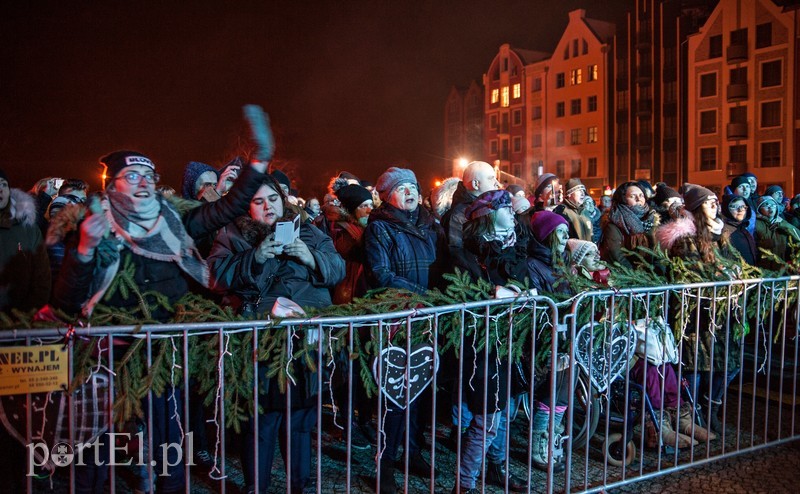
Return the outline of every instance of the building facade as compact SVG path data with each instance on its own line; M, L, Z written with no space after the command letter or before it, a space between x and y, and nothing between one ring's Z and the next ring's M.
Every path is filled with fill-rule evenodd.
M721 189L735 176L745 172L753 172L759 179L760 189L772 184L781 185L787 194L795 192L795 174L797 135L796 126L797 112L797 10L786 11L769 0L721 0L698 33L688 38L687 95L691 110L687 116L688 178L690 182Z
M460 160L465 159L469 160L482 159L484 143L483 135L484 117L484 104L483 87L474 80L467 88L451 88L445 107L445 155L448 166L449 176L461 176L461 169Z

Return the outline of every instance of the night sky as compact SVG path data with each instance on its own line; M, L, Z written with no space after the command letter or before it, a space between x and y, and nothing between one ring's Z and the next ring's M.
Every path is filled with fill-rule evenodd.
M565 0L530 1L306 2L302 1L226 2L51 2L27 1L3 2L0 8L0 166L6 170L13 186L26 189L43 176L74 176L88 180L93 189L99 188L99 157L113 150L127 148L142 151L155 161L165 183L179 189L183 168L191 159L219 166L246 147L247 130L240 113L243 103L261 104L270 115L277 142L276 163L293 177L302 195L320 194L332 173L346 169L371 182L390 165L401 164L416 171L424 189L444 173L446 158L443 154L443 105L451 85L467 85L472 78L478 82L502 43L533 50L552 51L566 25L570 9L586 8L589 16L610 21L632 1L597 2Z

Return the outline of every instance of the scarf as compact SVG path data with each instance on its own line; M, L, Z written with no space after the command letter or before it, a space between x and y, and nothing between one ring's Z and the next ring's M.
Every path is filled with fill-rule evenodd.
M489 242L496 241L500 243L501 250L504 250L515 245L517 239L515 230L513 229L495 231L495 234L484 234L482 237L485 242Z
M136 255L162 262L175 262L183 271L205 287L209 287L209 268L200 255L192 239L185 230L180 215L160 194L156 195L156 199L143 207L136 208L129 196L113 191L107 191L101 202L102 209L111 226L111 235L117 251L115 256L104 256L107 262L99 262L95 269L95 280L92 285L93 294L83 307L83 314L88 317L95 306L107 291L118 271L120 258L119 251L126 247ZM142 222L155 220L155 224L149 230L143 226Z
M706 225L711 233L714 235L720 235L722 232L725 223L719 218L713 219L706 219Z
M625 204L616 204L611 209L609 213L609 220L617 226L624 234L630 235L650 233L653 227L653 219L652 215L648 215L650 209L647 205L641 206L629 206Z

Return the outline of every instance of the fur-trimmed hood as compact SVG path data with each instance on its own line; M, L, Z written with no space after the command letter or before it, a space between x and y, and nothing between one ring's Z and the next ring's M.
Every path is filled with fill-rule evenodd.
M456 177L450 177L442 182L441 185L434 189L431 194L431 206L437 219L441 219L444 214L451 208L454 194L461 180Z
M13 188L10 192L9 202L7 207L10 214L11 221L20 223L24 226L32 226L36 224L37 220L37 207L36 202L32 196L19 189Z
M655 234L656 240L663 250L669 252L673 245L680 239L689 236L694 237L697 232L693 219L688 217L682 217L672 221L668 222L661 225L656 229Z

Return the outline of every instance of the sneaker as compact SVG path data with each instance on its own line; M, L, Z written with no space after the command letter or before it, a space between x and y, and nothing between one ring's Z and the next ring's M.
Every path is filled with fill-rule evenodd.
M504 462L499 463L489 462L487 464L487 475L486 477L487 483L505 488L506 482L506 477L508 480L508 489L512 492L527 492L527 485L523 480L517 477L512 473L506 471Z

